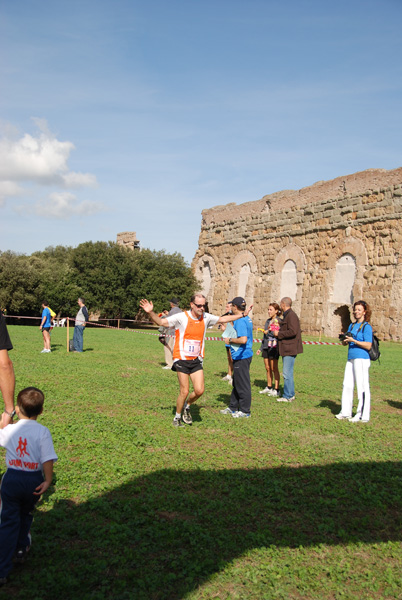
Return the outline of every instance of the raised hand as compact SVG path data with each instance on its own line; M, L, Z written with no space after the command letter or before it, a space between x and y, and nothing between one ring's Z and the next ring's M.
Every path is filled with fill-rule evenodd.
M153 303L145 299L141 299L140 302L140 307L145 311L143 312L149 313L153 311Z

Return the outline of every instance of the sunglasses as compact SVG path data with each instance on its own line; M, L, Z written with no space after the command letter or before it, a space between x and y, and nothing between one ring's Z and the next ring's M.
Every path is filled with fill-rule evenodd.
M205 308L205 304L199 304L193 303L195 307L196 306L198 308Z

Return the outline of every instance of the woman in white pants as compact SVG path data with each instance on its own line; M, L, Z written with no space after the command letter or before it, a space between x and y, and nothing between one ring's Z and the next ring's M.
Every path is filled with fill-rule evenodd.
M370 360L369 351L372 345L373 330L369 322L371 315L371 311L369 306L364 300L356 301L353 307L353 313L356 321L349 326L348 330L343 339L343 345L348 345L348 358L345 369L343 385L341 412L335 416L339 419L347 419L352 422L368 422L370 418L370 397L369 376ZM355 384L357 389L358 404L356 414L352 418L353 397Z

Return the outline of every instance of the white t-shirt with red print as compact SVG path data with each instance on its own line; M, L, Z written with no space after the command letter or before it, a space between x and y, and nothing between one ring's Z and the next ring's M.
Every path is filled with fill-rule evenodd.
M15 424L11 424L0 430L0 446L6 448L6 466L13 469L30 472L42 470L42 464L50 460L56 461L58 457L55 452L51 435L49 430L35 420L27 419L21 419Z

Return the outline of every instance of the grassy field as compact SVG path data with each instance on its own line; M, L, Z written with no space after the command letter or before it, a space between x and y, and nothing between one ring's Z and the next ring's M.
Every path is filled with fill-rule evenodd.
M177 388L176 374L162 369L164 349L150 332L89 329L84 334L84 354L66 354L66 329L53 330L51 355L41 355L41 335L36 327L13 326L9 328L15 348L11 353L17 377L17 391L32 384L45 390L45 411L40 421L51 429L59 460L55 466L54 484L38 506L32 532L34 545L26 564L14 568L9 585L0 590L0 599L61 600L297 599L402 598L402 472L401 383L402 345L381 343L382 361L371 366L372 417L368 425L336 421L347 349L337 345L305 346L295 365L296 401L291 404L279 403L258 393L266 384L262 358L255 356L250 370L253 389L252 418L234 419L218 412L229 403L230 385L220 379L226 372L226 356L222 342L207 341L205 366L206 392L193 410L193 426L176 429L172 425Z

